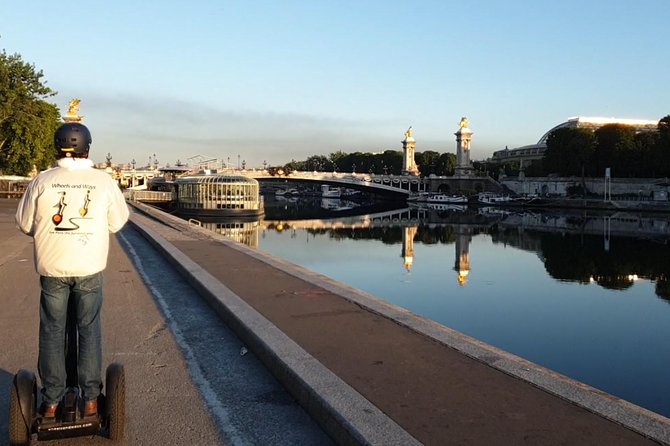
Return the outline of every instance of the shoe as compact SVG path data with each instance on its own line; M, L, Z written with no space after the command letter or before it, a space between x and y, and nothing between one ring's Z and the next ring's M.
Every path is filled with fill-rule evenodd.
M43 402L40 409L40 412L43 418L46 418L51 419L55 418L58 407L58 403L48 404L44 402Z
M86 401L84 405L83 416L86 417L94 416L98 414L98 404L97 399L95 400Z

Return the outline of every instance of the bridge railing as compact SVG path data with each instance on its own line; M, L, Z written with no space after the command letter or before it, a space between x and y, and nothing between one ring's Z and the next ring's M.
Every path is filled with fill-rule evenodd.
M239 174L258 179L289 179L327 182L333 184L340 184L343 186L365 186L378 189L409 193L410 189L417 191L425 190L425 185L421 178L413 176L403 175L384 175L365 173L359 173L303 171L295 171L285 175L271 175L266 171L243 171Z
M167 202L172 201L173 197L172 192L159 191L137 190L126 189L124 192L124 195L127 200L136 201Z

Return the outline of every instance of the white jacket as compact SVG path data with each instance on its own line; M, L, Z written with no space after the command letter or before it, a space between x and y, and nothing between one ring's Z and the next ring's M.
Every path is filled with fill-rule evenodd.
M35 268L40 275L54 277L79 277L94 274L105 269L107 261L109 242L109 233L119 231L128 219L129 211L119 187L107 173L93 168L93 164L89 159L63 158L58 161L58 166L43 172L31 181L19 204L15 218L17 225L22 232L34 237L34 248Z

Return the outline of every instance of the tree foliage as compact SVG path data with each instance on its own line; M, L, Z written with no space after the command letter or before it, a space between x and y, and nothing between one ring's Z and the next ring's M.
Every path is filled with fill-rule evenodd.
M4 50L0 54L0 171L5 174L27 175L35 167L40 170L48 167L53 163L55 156L53 149L53 135L59 123L59 112L56 106L45 100L56 93L44 84L42 71L37 71L34 65L24 62L19 54L8 55Z
M303 161L293 160L283 166L285 170L330 171L401 175L403 165L403 151L386 150L381 153L358 152L348 153L341 151L334 152L327 157L320 155L312 155ZM415 152L415 160L420 170L423 175L435 174L448 176L453 175L456 162L456 155L452 153L442 153L431 151Z
M603 176L606 168L611 168L612 176L623 177L670 177L670 114L659 121L657 132L647 131L637 132L633 127L619 124L607 124L595 130L583 128L559 128L552 132L547 139L547 149L542 160L540 175L553 173L563 176L579 176L583 174L592 177Z
M559 128L550 134L547 140L547 148L542 164L544 168L552 173L559 173L566 176L574 176L581 175L583 170L587 165L593 156L596 142L594 133L590 130L581 128Z
M604 175L605 169L613 167L618 176L622 176L621 168L624 168L624 175L630 171L630 163L636 154L635 149L635 130L633 127L619 124L607 124L594 131L597 140L594 152L593 167L595 167L595 176L600 172Z

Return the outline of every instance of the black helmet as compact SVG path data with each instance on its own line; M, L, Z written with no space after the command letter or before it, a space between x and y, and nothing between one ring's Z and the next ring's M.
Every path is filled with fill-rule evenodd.
M72 157L83 158L87 158L92 138L90 132L87 127L79 123L65 123L58 128L55 134L55 145L57 152L57 158Z

